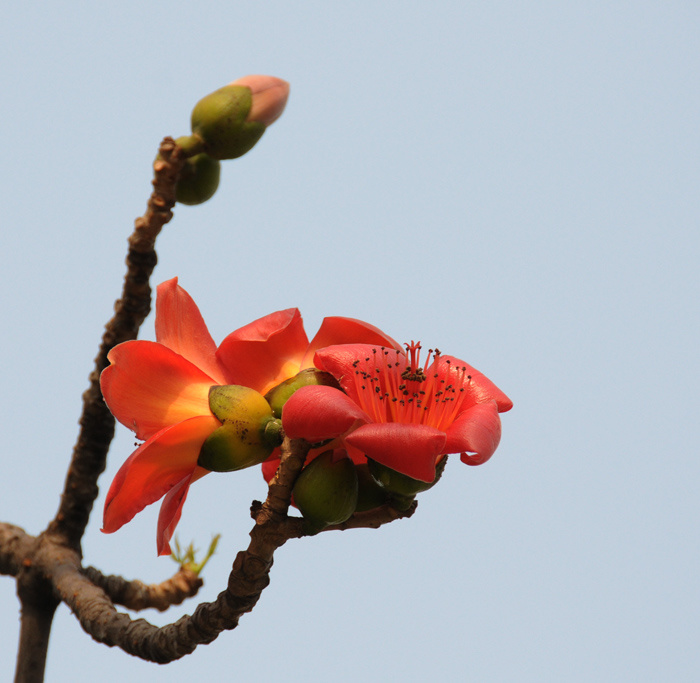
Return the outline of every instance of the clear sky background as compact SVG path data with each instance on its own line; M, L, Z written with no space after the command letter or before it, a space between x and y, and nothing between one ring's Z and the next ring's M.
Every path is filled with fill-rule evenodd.
M249 72L277 75L292 83L288 109L251 154L225 165L215 198L200 207L180 207L160 238L154 284L177 275L199 305L215 340L271 311L298 305L311 337L326 314L365 318L400 340L418 339L475 365L510 395L516 407L503 416L502 445L488 464L470 469L452 457L440 485L420 497L417 515L378 530L347 531L290 542L277 553L269 588L236 630L165 668L92 642L63 605L58 611L48 658L47 681L285 680L290 681L694 681L700 678L698 344L700 97L700 5L696 2L255 2L69 2L15 3L0 15L3 162L0 166L0 315L2 462L0 517L37 534L55 513L77 428L80 404L102 329L120 292L127 237L150 192L151 164L162 136L188 134L190 109L201 96ZM248 544L250 501L266 493L258 470L207 477L192 488L178 531L204 548L214 532L224 535L198 598L211 601L224 588L235 553ZM120 426L83 547L87 565L153 583L168 577L176 565L155 555L156 505L112 536L99 533L104 495L116 470L133 449L133 435ZM12 677L18 619L13 580L0 577L0 680ZM166 614L143 613L152 623L165 624L196 607L197 598ZM154 338L152 316L140 337Z

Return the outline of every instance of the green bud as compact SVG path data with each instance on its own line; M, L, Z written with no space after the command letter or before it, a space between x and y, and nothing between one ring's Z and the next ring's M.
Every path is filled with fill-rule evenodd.
M388 502L389 496L383 487L378 484L376 480L372 477L367 464L356 465L356 471L358 478L358 498L356 508L357 513L374 509Z
M436 464L436 476L433 482L428 483L415 479L391 469L373 460L368 458L368 465L370 473L379 484L396 499L404 498L408 498L412 499L415 495L431 488L438 482L444 470L447 459L446 455Z
M317 532L329 525L342 523L350 517L356 508L358 493L358 480L354 464L343 451L333 451L329 450L320 455L305 467L296 481L293 491L294 502L304 517L308 531Z
M265 396L272 409L275 416L281 418L283 406L293 393L302 386L315 385L331 386L336 388L340 388L340 386L331 374L314 368L308 368L303 370L293 377L272 388Z
M195 105L191 118L192 132L204 141L206 152L212 157L219 160L237 158L249 151L258 141L265 131L265 125L258 121L246 121L252 105L252 94L250 88L237 85L227 85L206 96Z
M272 414L271 408L262 395L250 388L234 385L210 387L209 402L211 411L223 424L206 439L200 451L198 465L212 471L225 472L238 470L262 463L281 442L281 423Z
M176 186L176 200L182 204L191 205L201 204L211 198L218 188L220 176L220 162L204 153L200 153L189 157L186 161ZM177 145L184 138L178 138Z

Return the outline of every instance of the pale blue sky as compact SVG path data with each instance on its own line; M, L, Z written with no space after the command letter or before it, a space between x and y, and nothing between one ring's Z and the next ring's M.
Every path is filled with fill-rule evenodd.
M4 164L0 167L1 253L0 288L3 475L0 481L0 518L38 533L55 513L96 344L120 289L127 236L147 199L153 157L162 136L186 134L191 108L201 96L242 75L265 72L291 81L288 109L249 156L224 164L219 192L203 207L180 207L159 240L155 283L177 275L199 305L215 339L262 315L291 305L301 308L311 335L326 314L366 318L399 340L419 339L478 367L514 399L500 448L488 464L471 469L452 459L439 486L422 496L415 517L380 529L328 534L287 544L277 553L270 586L239 628L165 668L91 642L64 606L57 614L46 681L284 680L293 681L692 681L700 676L698 505L698 311L700 107L700 5L694 2L255 2L68 2L16 4L0 13L0 49ZM220 550L207 570L200 599L212 600L224 586L236 551L247 544L249 502L265 494L258 471L207 477L192 488L178 532L204 547L213 533L223 533ZM133 447L133 435L120 427L83 548L87 565L149 582L165 579L176 565L155 555L156 506L110 537L99 533L105 488ZM13 581L0 577L0 680L11 678L18 623ZM197 605L190 601L166 614L143 614L153 623L168 623ZM140 336L153 338L151 317Z

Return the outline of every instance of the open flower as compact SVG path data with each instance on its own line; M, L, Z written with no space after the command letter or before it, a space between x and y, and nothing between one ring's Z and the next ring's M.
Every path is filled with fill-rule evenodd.
M326 345L356 341L394 345L394 341L370 324L349 318L331 317L324 320L316 335L309 344L298 309L289 309L268 315L230 334L217 348L195 303L175 278L158 286L156 305L156 342L135 340L116 345L109 353L110 366L103 371L100 383L106 403L116 418L145 441L127 460L116 475L107 495L104 513L103 532L112 533L129 521L143 508L165 496L158 519L157 546L159 555L170 553L169 541L179 520L190 484L211 471L198 465L203 444L222 424L209 407L211 387L234 385L251 388L252 401L263 401L262 394L312 364L314 352Z
M337 379L343 391L325 386L301 387L285 404L282 420L285 433L292 438L303 438L313 443L341 436L348 451L355 461L362 455L404 475L425 482L434 482L437 464L445 454L460 453L462 461L470 465L480 465L490 458L500 441L501 429L499 414L512 408L511 400L482 374L459 359L429 350L424 369L420 364L420 344L410 343L407 355L401 351L364 344L339 345L321 349L315 355L314 362L317 368L328 372Z

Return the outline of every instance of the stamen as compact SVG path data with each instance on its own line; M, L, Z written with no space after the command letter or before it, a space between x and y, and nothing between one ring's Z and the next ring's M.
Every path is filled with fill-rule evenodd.
M423 367L421 363L421 344L412 341L406 348L405 355L395 349L393 357L389 348L376 348L363 360L354 361L352 365L355 370L355 385L360 407L378 422L392 422L424 424L445 430L460 413L464 402L469 400L469 394L465 389L471 381L471 376L466 373L466 366L457 366L449 359L442 360L439 349L429 349Z

